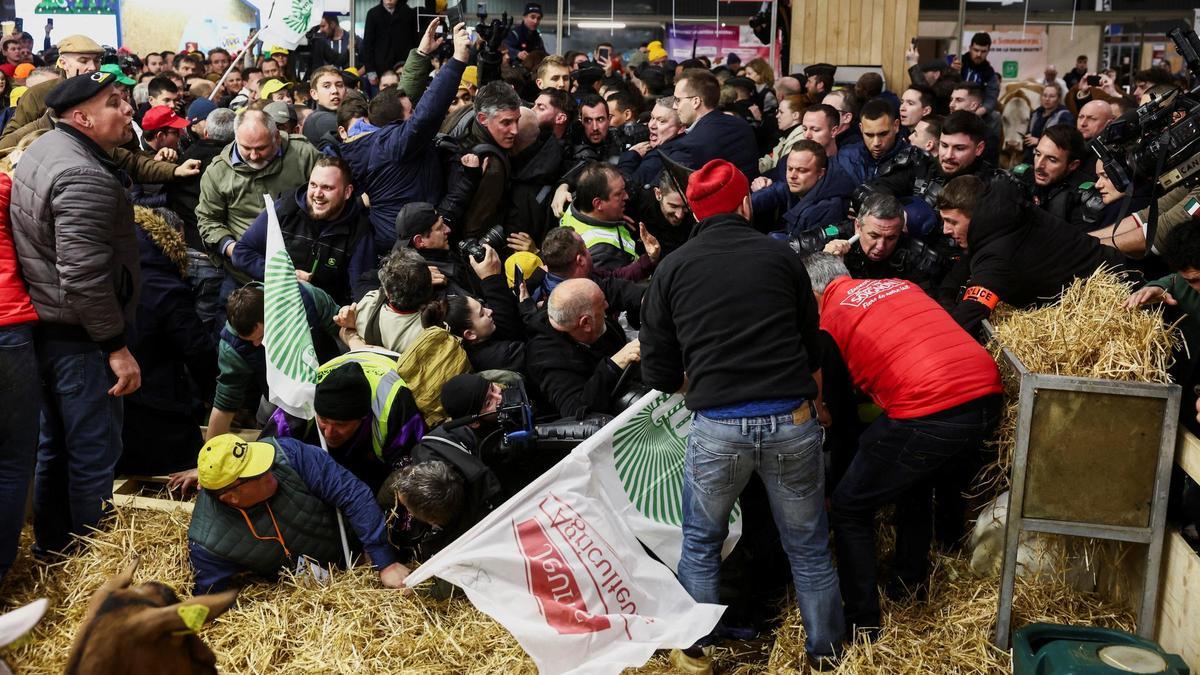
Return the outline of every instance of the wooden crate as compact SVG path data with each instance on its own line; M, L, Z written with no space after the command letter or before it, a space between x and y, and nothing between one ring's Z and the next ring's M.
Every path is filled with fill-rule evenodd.
M1160 591L1156 639L1167 651L1180 654L1194 672L1200 672L1200 557L1176 529L1169 528L1164 544L1165 549ZM1200 482L1200 439L1181 426L1175 462L1194 480Z
M163 476L146 477L142 476L117 477L113 485L113 501L116 506L171 512L181 509L189 513L193 511L194 503L190 500L184 501L170 498L147 496L143 494L149 488L161 488L167 481L167 477Z

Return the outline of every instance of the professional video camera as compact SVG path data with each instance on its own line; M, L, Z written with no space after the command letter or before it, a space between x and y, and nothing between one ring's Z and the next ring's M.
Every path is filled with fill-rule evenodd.
M1200 38L1190 28L1175 28L1168 33L1192 75L1191 88L1184 92L1174 92L1154 98L1134 111L1130 111L1110 124L1101 135L1089 145L1103 164L1109 180L1121 191L1157 180L1164 192L1181 185L1190 186L1200 181Z
M847 219L840 222L827 225L823 227L807 230L794 237L789 237L788 242L793 251L803 256L822 251L830 241L841 239L848 240L855 234L854 219Z

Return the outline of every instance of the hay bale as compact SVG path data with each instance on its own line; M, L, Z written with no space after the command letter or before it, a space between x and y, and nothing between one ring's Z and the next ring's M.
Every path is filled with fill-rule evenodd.
M511 635L465 600L435 601L419 596L405 596L379 586L375 572L361 566L349 571L334 571L327 587L285 574L277 584L256 583L244 588L237 605L202 633L225 673L535 673L536 668ZM110 528L91 536L73 556L51 567L36 567L23 555L0 590L4 608L13 608L41 595L51 598L51 608L29 641L2 655L17 673L60 673L91 594L103 581L120 569L135 550L142 558L135 581L160 580L189 596L192 582L186 551L187 513L118 508ZM838 673L888 673L1007 672L1008 655L989 646L999 584L971 577L964 558L939 556L933 571L929 603L897 604L884 600L885 621L879 642L851 646ZM1035 586L1018 582L1015 624L1038 620L1092 624L1128 629L1134 624L1130 613L1056 581ZM776 634L751 644L721 646L714 657L718 672L746 674L799 672L804 656L800 617L789 600ZM664 653L632 673L673 673ZM891 534L880 537L886 547Z

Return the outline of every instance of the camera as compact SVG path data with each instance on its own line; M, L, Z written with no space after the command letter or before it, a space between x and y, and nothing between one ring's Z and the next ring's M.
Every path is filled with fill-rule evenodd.
M1180 186L1191 186L1200 180L1200 39L1192 29L1176 28L1168 33L1193 76L1191 88L1184 92L1173 92L1154 98L1145 104L1115 120L1089 145L1095 155L1102 163L1109 179L1117 190L1124 191L1156 180L1164 191Z
M840 222L831 224L821 227L807 230L794 237L789 237L788 243L794 252L803 256L823 251L826 244L834 240L841 239L845 240L851 238L855 232L854 219L847 219Z
M507 239L503 229L500 225L496 225L491 228L478 239L470 238L462 240L458 243L459 253L464 257L470 256L477 262L482 262L486 256L486 251L484 244L490 245L498 253L506 243Z
M537 435L534 424L532 407L523 383L519 382L503 389L497 411L497 423L504 433L501 443L502 448L527 447L537 440Z

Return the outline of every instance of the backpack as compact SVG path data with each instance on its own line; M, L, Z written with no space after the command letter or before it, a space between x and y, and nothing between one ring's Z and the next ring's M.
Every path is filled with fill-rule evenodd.
M471 367L466 353L459 340L444 328L432 326L425 329L418 338L404 353L397 364L397 371L408 386L425 420L427 428L432 428L448 418L441 403L440 396L443 385L454 376L471 372Z

